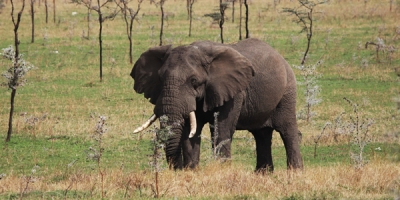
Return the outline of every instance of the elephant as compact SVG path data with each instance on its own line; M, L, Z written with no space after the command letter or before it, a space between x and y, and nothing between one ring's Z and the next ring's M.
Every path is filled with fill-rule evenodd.
M217 145L221 144L220 158L231 158L231 142L235 130L248 130L254 137L256 144L256 153L257 159L256 172L272 172L274 168L271 151L272 134L274 130L279 132L284 144L286 152L288 169L303 169L303 163L300 151L300 143L299 132L296 120L296 79L294 73L289 65L281 55L269 45L258 39L253 38L240 41L235 44L222 44L209 41L197 41L187 45L174 47L170 45L153 47L142 53L134 65L130 74L134 81L134 89L137 93L142 94L154 105L154 112L151 118L133 132L139 132L146 128L158 118L164 115L168 117L166 122L160 123L160 128L170 127L173 134L169 137L165 150L167 161L171 169L195 168L199 165L200 156L201 132L205 124L209 123L212 139L214 136L214 126L218 125L218 137L214 138ZM214 119L214 113L218 113L217 119Z

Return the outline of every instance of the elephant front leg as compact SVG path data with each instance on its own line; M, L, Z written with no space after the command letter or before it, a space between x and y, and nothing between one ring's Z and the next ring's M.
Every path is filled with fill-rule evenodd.
M222 106L215 109L214 114L214 122L210 127L212 135L213 151L216 156L224 160L230 159L231 155L231 146L233 135L236 129L236 125L238 121L242 105L244 94L239 94L233 99L227 102Z
M231 141L231 137L225 137L225 135L230 135L228 134L224 134L220 135L220 132L218 123L216 123L217 128L213 128L215 127L214 123L210 123L211 143L212 149L212 153L214 158L218 158L224 160L225 160L231 157L231 146L230 148Z
M200 158L201 132L204 125L204 122L197 120L197 127L196 134L191 138L188 137L190 130L190 122L185 122L184 135L182 139L183 160L183 162L184 168L188 168L193 169L199 166ZM198 116L197 119L199 118Z

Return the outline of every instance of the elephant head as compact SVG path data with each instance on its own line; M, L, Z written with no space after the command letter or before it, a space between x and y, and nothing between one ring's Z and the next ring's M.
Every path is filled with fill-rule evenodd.
M147 122L147 125L151 123L157 118L165 115L169 118L166 124L160 123L161 128L169 125L173 134L168 140L166 148L166 156L170 166L179 169L183 167L182 164L181 141L183 136L188 137L186 134L190 134L189 137L193 137L196 131L196 120L194 112L200 108L204 112L211 111L215 108L220 106L248 87L250 81L254 75L254 70L249 60L231 47L220 44L209 42L196 42L189 45L176 47L166 46L154 47L144 52L136 62L130 74L134 81L134 90L138 93L143 93L145 98L149 99L151 103L155 105L154 110L154 116ZM138 129L139 131L147 127L144 126Z

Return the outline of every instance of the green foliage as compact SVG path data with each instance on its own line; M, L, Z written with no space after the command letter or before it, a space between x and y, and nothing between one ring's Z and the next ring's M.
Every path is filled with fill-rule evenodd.
M316 64L312 65L308 65L294 66L294 68L298 69L300 72L301 77L301 81L298 81L298 85L302 85L306 88L304 90L305 104L302 109L298 112L297 113L297 118L300 119L306 120L307 123L311 122L313 117L317 114L313 111L315 105L319 104L322 100L319 96L321 90L317 83L317 79L322 75L317 72L317 67L322 64L320 63L323 61L318 61Z
M164 151L168 141L168 139L172 133L170 129L172 128L169 126L164 127L166 128L155 128L151 131L155 134L154 135L153 139L151 140L152 144L152 149L151 149L153 153L151 156L151 160L149 163L151 168L157 173L163 170L165 165L163 162L165 155ZM161 124L162 123L167 123L169 117L165 116L161 116L159 119Z
M171 126L166 126L163 128L156 128L152 131L154 134L152 141L152 155L150 156L150 160L149 164L152 169L153 169L155 176L154 184L154 188L155 188L153 192L155 197L158 198L160 197L159 184L159 173L163 170L165 169L165 164L163 161L165 157L165 150L168 140L168 139L173 133L171 130ZM168 116L162 116L159 118L160 124L167 124L168 120Z
M295 22L299 24L302 28L301 32L305 32L309 33L310 26L311 28L312 26L313 21L312 18L312 14L314 9L317 5L324 4L327 2L325 1L317 1L317 2L306 0L297 0L299 4L300 5L296 8L283 8L283 12L296 16L296 18Z
M352 107L352 111L354 111L350 114L349 133L353 136L352 143L356 147L356 151L351 151L351 157L354 163L356 168L359 169L363 167L368 161L366 159L364 155L364 150L367 144L371 143L372 137L370 132L370 128L374 123L374 119L368 118L361 113L357 104L346 98L344 98Z
M9 48L3 48L3 53L0 54L1 55L5 58L11 61L11 66L7 71L2 73L2 76L7 79L7 83L9 88L11 89L15 89L20 86L22 86L25 84L26 80L24 77L27 72L34 68L34 66L30 63L26 61L22 58L24 54L19 54L18 57L15 57L16 52L12 46L7 47Z
M221 13L217 12L213 12L215 13L208 13L203 15L204 17L208 17L212 18L213 21L218 22L221 18Z

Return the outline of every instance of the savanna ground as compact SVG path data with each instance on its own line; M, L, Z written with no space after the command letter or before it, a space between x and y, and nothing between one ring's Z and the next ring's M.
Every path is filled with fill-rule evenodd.
M255 144L250 133L243 131L234 134L232 162L222 163L213 160L209 132L204 130L201 166L195 171L169 171L163 161L165 169L160 172L158 185L161 198L197 199L391 199L400 197L400 115L396 101L399 96L400 53L400 1L394 1L390 12L390 1L332 0L315 8L314 34L310 51L306 64L311 65L323 60L317 70L321 75L316 83L321 89L320 97L323 101L313 107L316 114L309 123L302 119L298 120L303 136L301 148L305 166L302 172L293 173L286 170L285 152L278 134L274 133L273 155L276 167L274 173L264 176L253 173L255 165ZM98 43L97 39L98 31L97 15L93 11L89 39L82 38L87 34L86 10L84 6L56 0L56 23L50 11L49 22L45 23L44 4L37 1L35 7L35 42L31 43L31 31L28 1L23 14L19 35L21 42L20 49L25 59L37 67L27 75L28 83L17 90L13 135L10 143L0 142L0 198L52 199L75 198L94 199L151 198L155 196L155 174L153 168L149 165L153 134L149 132L137 135L132 134L133 129L142 123L151 115L153 107L145 98L133 91L133 81L129 75L132 66L129 62L128 45L124 22L120 16L104 23L104 73L103 82L99 82ZM306 36L299 25L293 22L296 18L281 11L285 7L296 7L297 3L287 0L252 0L249 5L250 13L249 29L251 36L262 39L278 50L291 65L299 65L306 46ZM204 14L216 11L219 0L195 1L192 37L188 37L188 24L185 0L167 0L164 7L169 16L164 32L164 43L176 45L188 44L197 40L219 41L219 28ZM160 21L159 8L147 1L142 4L138 21L134 25L134 60L149 47L158 45ZM0 13L0 47L5 48L14 43L9 1ZM93 153L89 147L98 147L98 142L92 138L99 115L107 117L107 131L102 138L103 153L101 157L100 167L89 158ZM7 130L10 92L6 84L2 84L0 90L0 134L5 138ZM236 3L235 22L231 23L231 8L226 11L228 18L224 26L225 43L232 43L238 40L239 7ZM363 150L363 159L351 156L361 151L354 143L354 133L349 130L358 113L360 135L368 135L368 143ZM365 50L365 42L377 42L378 36L386 43L385 51L380 50L378 59L373 44ZM305 103L304 85L298 85L298 111L302 110ZM5 72L11 64L7 59L0 59L0 70ZM356 114L344 97L358 104ZM373 126L360 126L369 119L374 119ZM332 123L318 139L326 122ZM298 80L302 79L299 71L295 70ZM390 44L398 50L391 53ZM135 10L137 2L130 2ZM341 120L334 121L341 115Z

